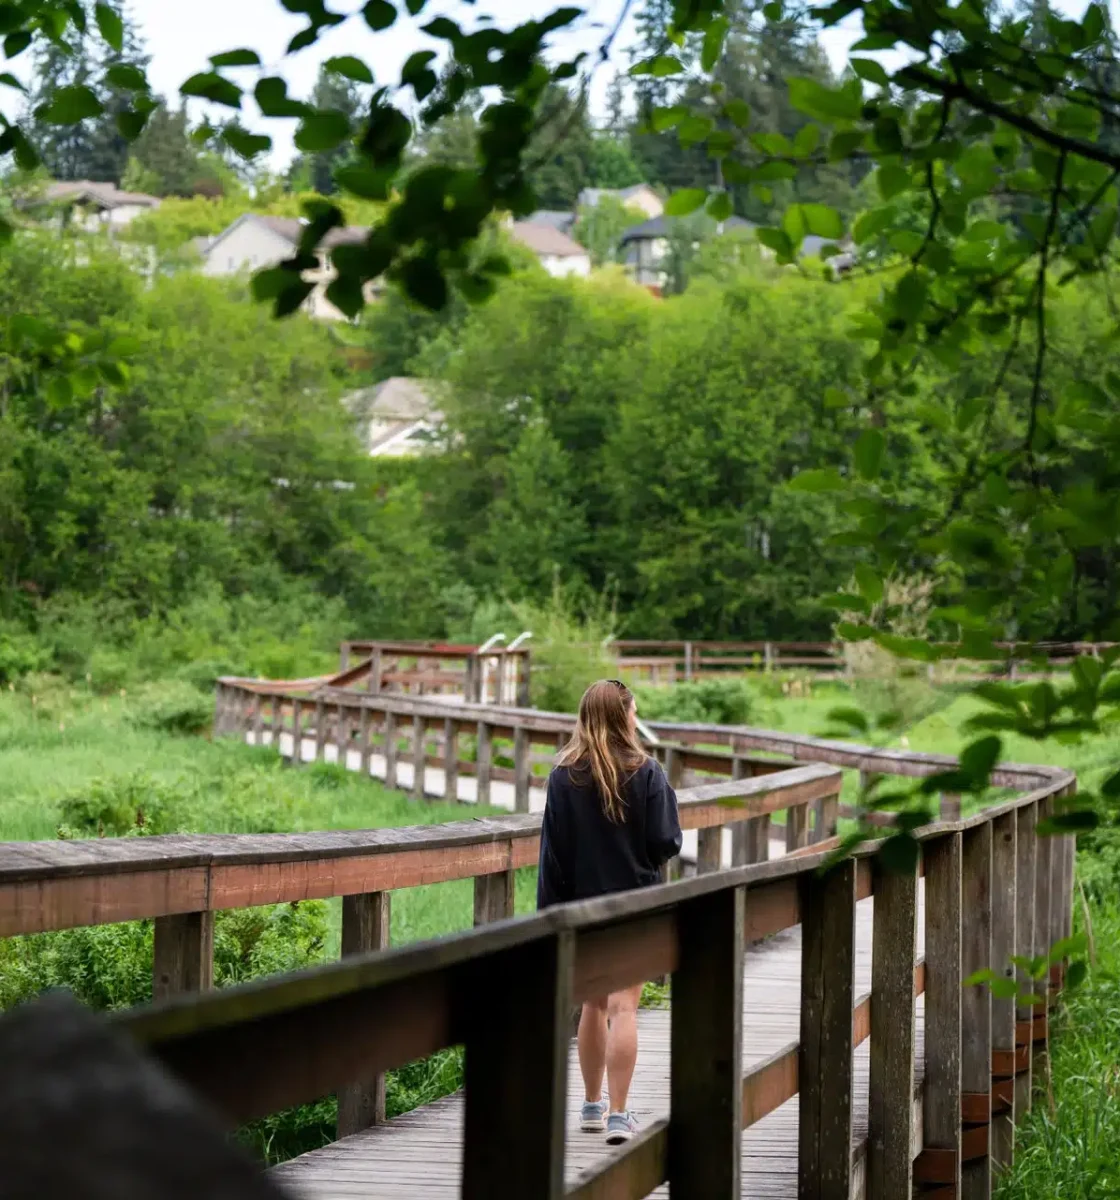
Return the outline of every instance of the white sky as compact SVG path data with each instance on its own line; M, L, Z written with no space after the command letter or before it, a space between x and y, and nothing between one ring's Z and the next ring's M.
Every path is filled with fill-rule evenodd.
M561 0L484 0L477 4L454 0L431 0L418 20L402 13L392 28L374 35L359 16L328 32L314 45L288 58L283 52L290 38L306 25L306 18L286 12L277 0L130 0L129 8L147 44L151 59L148 76L154 89L175 102L180 84L194 72L207 69L209 55L241 47L256 49L266 66L265 73L280 74L288 80L290 95L307 96L313 88L321 61L337 54L354 53L368 61L378 83L397 83L401 65L412 51L428 48L438 50L445 45L429 38L419 29L436 15L447 14L470 30L484 13L502 28L551 12ZM571 56L581 50L595 53L625 5L623 0L562 0L583 7L586 13L579 23L554 37L555 57ZM250 95L242 114L243 123L273 136L271 162L278 169L292 158L295 121L260 120ZM593 84L593 109L600 110L611 74L629 64L626 52L634 33L632 17L623 27L613 49L612 62L599 68ZM858 24L826 31L821 40L835 67L840 67L859 32ZM1080 16L1087 0L1051 0L1054 8ZM363 0L333 0L327 6L338 12L360 12ZM230 73L251 92L257 69ZM29 52L14 62L15 73L25 79L31 63ZM633 0L632 10L638 10L641 0Z

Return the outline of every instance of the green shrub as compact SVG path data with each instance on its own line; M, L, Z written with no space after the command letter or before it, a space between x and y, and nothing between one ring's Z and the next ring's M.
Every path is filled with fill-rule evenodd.
M94 779L80 791L65 795L60 802L60 837L86 837L127 836L171 832L175 821L175 812L182 800L181 791L173 785L158 782L146 773L140 772L128 776L106 779Z
M682 683L666 688L638 688L638 708L641 715L653 720L687 723L740 724L747 720L751 709L752 693L746 682L737 678L701 680Z
M0 627L0 684L9 684L32 672L43 670L50 664L50 652L28 633L18 626L5 624Z
M183 735L197 735L209 731L212 724L214 707L212 698L187 682L176 682L143 685L133 697L130 706L130 720L136 727Z

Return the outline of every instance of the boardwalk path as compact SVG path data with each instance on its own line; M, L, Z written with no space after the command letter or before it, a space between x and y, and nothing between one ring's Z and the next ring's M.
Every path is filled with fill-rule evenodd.
M299 1200L353 1200L357 1197L415 1198L432 1196L450 1198L459 1194L463 1108L462 1094L455 1094L379 1126L295 1159L271 1172ZM751 1066L799 1038L800 930L793 930L747 949L745 969L744 1008L744 1069ZM743 1197L794 1199L797 1194L797 1102L796 1097L747 1130L742 1143ZM670 1012L644 1009L640 1015L640 1053L629 1105L643 1124L668 1113ZM569 1119L565 1169L569 1185L612 1152L600 1136L580 1133L577 1120L582 1086L573 1043L569 1057ZM857 908L856 996L870 990L873 899L866 899ZM868 1041L855 1053L853 1151L864 1141L867 1123ZM919 996L915 1051L919 1069L923 1058L922 1001ZM863 1195L862 1157L857 1163L852 1196ZM666 1197L667 1187L653 1194ZM919 916L919 953L922 923Z
M357 1198L453 1197L459 1194L463 1108L462 1094L458 1093L274 1168L272 1175L298 1200L353 1200ZM800 929L795 929L748 948L744 974L744 1066L745 1070L799 1039ZM771 1200L797 1196L797 1102L796 1097L745 1131L742 1144L743 1196ZM644 1009L639 1015L640 1051L629 1105L643 1125L668 1112L670 1012ZM600 1136L580 1133L577 1118L583 1088L573 1042L569 1057L569 1119L565 1170L569 1186L612 1152ZM857 904L856 999L870 991L873 898ZM867 1133L868 1041L855 1052L853 1152L857 1153ZM492 801L496 807L513 808L513 785L493 782ZM425 773L425 794L443 796L443 770L429 766ZM919 1076L923 1059L922 997L917 998L916 1060ZM461 801L474 802L475 779L460 776L457 787ZM863 1161L857 1157L852 1196L863 1195ZM399 763L398 784L411 787L411 763ZM532 788L529 801L534 812L544 806L544 790ZM370 773L375 777L384 777L385 760L374 754ZM303 759L314 759L315 742L303 740ZM283 735L281 753L292 756L290 735ZM918 949L922 950L924 920L919 912ZM358 770L359 756L351 751L346 765ZM784 843L773 841L770 855L781 856ZM695 832L684 852L695 850ZM729 845L725 835L725 862L729 862ZM653 1195L668 1196L665 1186Z

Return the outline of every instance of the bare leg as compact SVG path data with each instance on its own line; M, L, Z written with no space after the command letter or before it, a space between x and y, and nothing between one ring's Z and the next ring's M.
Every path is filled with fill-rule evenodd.
M626 1112L628 1094L636 1061L638 1046L636 1013L641 993L641 985L609 996L608 1004L609 1026L606 1048L606 1064L611 1112Z
M608 1035L607 1024L608 1001L605 997L600 1000L585 1003L582 1009L578 1032L578 1055L585 1086L585 1099L589 1102L597 1102L601 1099L604 1073L606 1067Z

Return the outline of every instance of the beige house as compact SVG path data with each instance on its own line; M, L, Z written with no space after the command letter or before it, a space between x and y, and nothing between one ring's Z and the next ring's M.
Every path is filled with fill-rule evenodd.
M57 181L49 183L41 196L26 202L26 207L33 209L46 205L60 215L62 222L89 232L112 231L123 228L138 216L159 207L160 198L142 193L124 192L111 183L82 180L78 181Z
M204 242L196 239L195 246L201 257L203 274L223 276L257 271L275 265L292 256L296 250L305 225L302 219L248 213L238 218L220 234ZM315 283L315 288L304 303L304 310L316 319L347 320L346 316L326 298L326 289L334 275L330 260L330 252L338 246L361 243L369 233L365 227L350 226L330 230L320 243L318 268L305 273L305 278ZM372 283L367 285L366 301L373 298L376 290Z
M370 456L378 457L403 457L422 453L432 446L443 419L433 402L431 381L409 377L392 377L371 387L360 389L346 396L344 402L357 419Z
M554 277L580 276L585 277L591 274L591 260L589 252L565 233L549 224L532 220L512 222L509 227L509 232L513 239L534 253L547 272Z
M621 202L624 206L641 210L649 219L660 217L664 214L664 201L649 184L642 183L621 189L585 188L578 196L578 207L595 207L603 197L611 197Z

